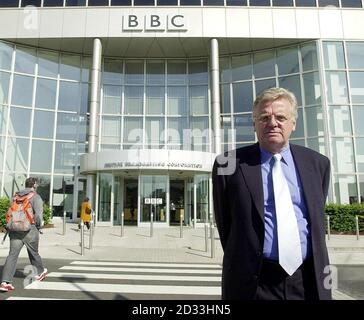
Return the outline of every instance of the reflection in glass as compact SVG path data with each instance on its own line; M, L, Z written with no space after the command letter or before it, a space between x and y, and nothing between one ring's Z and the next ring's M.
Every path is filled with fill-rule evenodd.
M358 193L357 188L356 177L355 176L343 175L335 175L334 178L334 191L337 204L338 203L342 204L346 204L357 203L358 201Z
M120 60L106 59L104 60L103 79L103 83L106 84L113 84L118 85L122 84L123 76L123 62Z
M346 42L347 54L348 68L351 69L364 69L364 43L362 42Z
M344 104L348 103L348 92L346 76L345 72L326 72L327 92L328 101L329 103L340 104Z
M352 138L346 137L348 138L332 138L333 161L334 172L340 172L344 173L349 172L354 172L354 158L353 145Z
M192 114L208 114L208 90L207 86L191 86L190 89L190 109Z
M13 48L12 46L6 43L4 43L0 41L0 69L9 70L11 69L11 64Z
M35 67L36 61L36 50L31 48L29 48L17 47L16 51L15 66L15 71L18 72L23 73L34 74Z
M221 98L220 97L221 105L221 113L231 113L230 96L230 86L229 84L225 84L220 86L220 90Z
M164 123L164 118L154 117L147 117L145 120L145 135L146 133L145 141L148 147L154 148L158 148L163 144L164 144L165 139L164 138L165 128Z
M76 80L80 80L81 72L81 58L79 55L69 54L63 53L61 56L60 73L60 77L63 79Z
M55 151L54 171L57 173L72 174L74 173L75 165L77 163L76 160L77 153L76 148L76 144L71 142L56 142Z
M323 42L324 59L325 63L325 68L328 69L340 69L345 68L344 54L344 50L342 42Z
M241 112L250 112L252 111L253 99L252 82L248 81L250 82L237 83L233 83L233 111L234 113Z
M55 80L46 79L38 78L37 82L36 99L35 107L38 108L52 109L53 110L55 109L56 101L57 81Z
M49 141L34 140L33 138L32 143L32 149L31 158L30 171L35 172L43 172L50 173L52 170L52 150L53 142Z
M103 106L102 106L104 115L105 114L121 114L121 87L119 86L114 86L104 85L103 90Z
M57 124L56 135L56 139L65 140L72 140L76 141L77 140L77 136L78 116L75 114L63 113L59 112L57 115Z
M0 134L5 134L7 119L8 111L8 107L0 105ZM5 140L5 137L4 138Z
M44 76L56 78L58 73L59 63L59 54L56 52L39 50L38 53L38 73L40 76Z
M165 68L164 61L152 60L147 62L146 66L147 84L152 85L164 85L165 77Z
M318 72L311 72L313 73L309 73L303 74L304 89L305 99L305 104L307 105L311 105L320 104L321 102L321 92L319 76Z
M295 73L299 72L298 53L297 47L291 47L287 48L279 49L277 51L277 58L278 74L281 75Z
M5 173L4 178L4 196L5 196L11 199L14 195L16 191L17 192L24 188L25 181L26 179L26 173Z
M168 117L167 120L168 129L167 134L167 142L170 144L177 144L181 145L183 142L183 130L188 128L187 127L187 121L186 117Z
M303 44L301 47L301 53L302 65L303 71L316 70L318 69L318 63L316 46L315 42L311 42L309 43Z
M359 172L364 172L364 138L362 137L358 137L355 139L356 151L356 156L357 168Z
M1 72L0 73L0 104L6 104L8 101L8 96L10 73Z
M167 92L167 105L168 115L186 115L187 113L186 96L187 92L186 87L179 87L175 86L173 87L168 87Z
M186 84L186 62L183 60L179 61L167 61L167 83L168 85L175 84Z
M138 117L125 117L124 120L124 143L133 143L133 144L137 143L141 143L143 140L143 119Z
M329 106L330 126L330 130L332 135L345 136L350 135L352 134L351 125L351 120L350 111L348 106ZM354 126L356 118L358 119L362 119L356 117L361 114L355 115L355 111L353 109L354 117ZM364 115L364 111L362 115L363 117ZM359 121L362 123L362 120ZM364 134L364 129L363 132Z
M111 200L112 178L112 174L108 173L100 173L99 176L99 193L98 214L98 221L110 221L111 217Z
M352 103L364 103L364 85L363 87L364 81L364 72L349 72L350 86L351 99Z
M253 123L252 119L250 115L235 115L234 118L234 127L236 131L236 142L254 141L255 137Z
M249 55L246 55L242 56L234 56L230 59L232 59L231 63L232 65L232 80L235 81L243 80L247 80L252 78L252 69L251 56Z
M354 125L355 135L364 135L364 120L363 122L364 116L364 106L353 106L353 115Z
M297 100L298 106L301 106L302 104L301 91L300 76L298 75L292 75L294 76L289 76L281 77L278 79L279 83L279 86L284 88L287 89L295 94Z
M253 66L254 70L253 72L256 79L257 78L268 77L275 76L275 66L274 51L272 50L270 51L266 51L254 54L254 62Z
M11 171L26 172L28 168L29 144L29 140L27 139L18 138L12 137L8 137L7 151L6 155L5 164L6 171Z
M307 147L316 151L324 155L326 155L326 152L325 141L324 137L319 137L321 138L308 138L307 141Z
M102 135L101 139L102 143L107 144L116 144L120 143L121 129L121 117L114 117L104 116L102 119Z
M165 113L164 98L164 94L165 92L164 87L146 87L146 114L150 115L154 114L155 115L162 115Z
M35 110L34 114L33 129L33 137L40 138L52 139L53 137L54 125L54 121L55 113L53 112Z
M207 62L205 61L200 61L190 60L189 63L189 83L192 84L207 84L208 82L208 73Z
M271 78L273 79L256 80L255 82L255 86L256 96L257 96L261 93L266 89L273 88L271 87L276 87L276 82L275 78Z
M143 112L143 96L144 88L141 86L125 86L125 94L124 92L125 98L125 114L142 114Z
M29 137L30 133L30 127L31 111L30 109L11 107L10 112L9 134L12 135Z
M230 57L222 57L224 58L220 58L219 64L220 70L220 82L230 82L231 75L230 62Z
M304 137L304 133L303 116L303 112L302 108L298 108L297 113L298 111L298 117L296 120L296 124L295 131L292 132L291 137L292 138L300 138Z
M32 104L33 88L33 84L34 78L32 77L20 75L14 75L14 78L12 94L12 104L24 106L31 106Z
M59 96L59 104L58 109L60 110L67 111L71 111L78 112L80 108L81 95L80 92L80 83L74 82L72 82L60 81Z
M324 135L324 130L323 117L322 108L320 107L310 107L305 109L306 117L307 136L320 136Z
M56 174L53 178L53 199L52 203L53 209L52 216L63 216L63 212L66 211L66 215L68 218L72 218L73 204L73 177L67 176L56 176Z
M143 61L126 61L125 64L125 75L126 83L129 84L143 84L144 78L144 65Z

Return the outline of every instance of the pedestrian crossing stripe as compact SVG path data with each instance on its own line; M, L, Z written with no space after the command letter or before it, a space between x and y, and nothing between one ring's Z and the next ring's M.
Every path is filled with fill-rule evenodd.
M191 295L219 296L221 292L220 286L187 286L165 285L137 285L115 284L86 283L84 282L56 282L45 281L41 282L33 282L29 285L25 287L25 289L48 290L53 290L93 292L122 293L153 294L162 295L160 294Z
M188 268L195 268L216 269L221 269L221 265L215 264L198 264L176 263L160 263L138 262L112 262L106 261L108 262L98 261L74 261L70 263L73 265L93 265L98 266L96 265L111 266L125 266L158 267L165 267Z
M82 270L87 271L118 272L122 272L145 273L171 273L176 274L174 273L187 274L221 274L221 270L213 270L215 269L210 270L194 269L193 270L189 269L182 269L166 268L160 269L140 268L118 267L100 267L78 266L65 266L60 268L60 270Z
M195 281L202 282L221 282L221 276L193 276L171 275L151 275L129 274L124 274L88 273L52 272L47 275L48 278L60 278L67 279L65 278L74 279L102 279L125 280L130 280L169 281Z

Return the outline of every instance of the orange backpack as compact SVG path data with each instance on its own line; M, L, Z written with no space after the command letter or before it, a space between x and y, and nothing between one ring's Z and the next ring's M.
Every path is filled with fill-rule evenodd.
M31 205L30 200L34 195L34 192L30 192L22 197L17 193L14 195L12 203L6 214L6 229L9 231L29 231L32 224L34 224L34 213Z

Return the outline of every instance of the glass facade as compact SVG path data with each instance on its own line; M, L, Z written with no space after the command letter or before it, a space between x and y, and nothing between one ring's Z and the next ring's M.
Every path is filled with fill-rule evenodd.
M251 111L253 100L263 89L275 86L282 86L294 92L298 101L298 120L291 141L313 149L330 157L332 165L332 179L330 201L341 203L363 202L364 192L364 127L361 120L364 116L364 41L323 41L319 40L265 50L232 55L220 55L221 125L223 129L223 149L227 150L256 142ZM52 206L54 216L66 215L71 218L79 215L79 204L86 191L86 178L79 174L80 156L88 151L88 134L91 57L22 46L0 41L0 166L1 194L8 197L21 188L27 176L39 177L39 191L46 202ZM154 59L127 59L103 57L100 108L98 115L98 151L140 149L161 149L211 152L211 118L208 58ZM97 178L98 194L98 221L120 223L121 211L131 224L149 222L151 209L156 223L179 223L181 212L185 223L204 222L209 211L209 172L193 173L182 179L170 176L164 171L151 174L146 171L125 177L106 172L99 173ZM186 140L185 130L192 130L192 135ZM153 207L149 201L160 201Z

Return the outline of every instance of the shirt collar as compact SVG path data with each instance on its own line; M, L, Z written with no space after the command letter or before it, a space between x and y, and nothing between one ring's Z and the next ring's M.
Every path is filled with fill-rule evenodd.
M273 155L272 153L264 149L259 145L260 150L261 154L261 162L262 164L268 162L272 159ZM287 145L282 149L280 153L285 163L287 163L287 157L289 157L290 150L290 146L288 142Z

